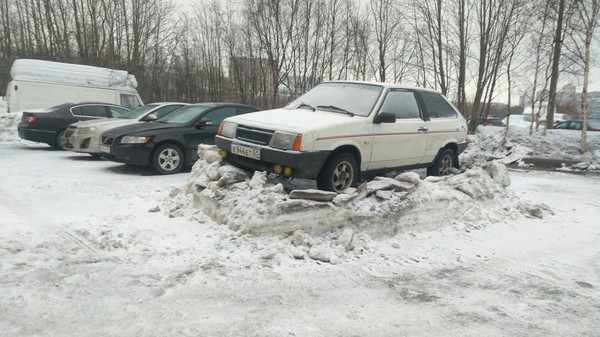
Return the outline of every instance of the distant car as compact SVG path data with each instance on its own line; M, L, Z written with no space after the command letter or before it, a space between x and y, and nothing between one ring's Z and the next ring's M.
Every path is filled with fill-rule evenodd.
M113 128L138 122L148 120L152 121L162 117L175 110L187 105L186 103L175 103L153 103L139 107L123 115L116 118L110 118L103 120L93 120L77 122L69 126L60 141L63 148L72 151L82 153L87 153L98 157L101 155L100 148L100 137L102 133Z
M197 159L197 148L199 144L215 144L215 136L222 121L227 117L259 111L259 109L249 106L230 103L200 103L183 107L153 122L132 124L115 128L102 133L100 148L102 158L131 165L152 166L159 174L171 174L179 172L186 165L192 165Z
M50 108L37 110L27 110L23 112L22 119L18 126L18 133L21 138L31 141L45 143L60 150L61 146L60 140L69 125L79 121L92 120L96 120L122 116L130 111L128 108L121 106L111 104L94 102L84 102L82 103L67 103L55 106Z
M480 118L478 124L484 126L499 126L501 127L506 126L501 118L493 117L489 117L487 118Z
M553 126L553 129L580 130L582 130L583 124L583 122L578 120L568 120L570 121L565 121ZM588 120L587 126L587 130L590 131L600 131L600 120Z
M596 111L598 112L590 112L588 116L588 119L599 119L600 121L600 111Z
M515 115L511 115L509 123L511 127L524 127L528 128L531 124L531 122L534 117L531 113L525 113L523 114ZM554 123L557 124L563 121L570 120L572 119L570 115L559 113L554 113ZM540 126L545 127L546 114L542 114L539 119ZM502 121L506 124L506 118Z

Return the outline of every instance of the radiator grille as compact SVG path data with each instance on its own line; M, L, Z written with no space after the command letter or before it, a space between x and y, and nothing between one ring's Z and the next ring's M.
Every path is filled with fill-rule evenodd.
M250 128L241 126L238 126L236 136L236 138L245 141L257 144L264 145L269 145L273 135L273 131L254 128Z

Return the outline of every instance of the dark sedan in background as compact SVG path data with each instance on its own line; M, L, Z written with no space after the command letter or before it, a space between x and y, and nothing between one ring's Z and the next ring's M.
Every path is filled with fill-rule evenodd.
M103 158L110 160L127 164L144 166L151 165L159 174L171 174L179 172L186 165L192 165L197 159L197 145L202 144L215 144L214 138L223 119L232 116L259 111L259 109L244 105L229 103L200 103L183 107L153 122L134 124L115 128L102 133L100 149Z
M583 122L579 120L568 120L570 121L566 121L560 122L560 123L553 126L553 129L577 130L581 131L583 127ZM587 130L590 131L600 131L600 120L588 120L587 126Z
M18 126L18 132L20 137L27 140L44 143L56 148L61 148L60 139L68 126L76 122L97 119L119 117L129 112L129 109L121 106L104 103L90 102L82 103L66 103L45 109L28 111L24 111L22 117L21 121Z

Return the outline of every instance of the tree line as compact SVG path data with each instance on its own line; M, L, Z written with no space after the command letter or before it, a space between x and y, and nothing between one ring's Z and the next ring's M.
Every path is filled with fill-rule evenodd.
M9 69L15 58L32 58L84 64L126 70L136 75L141 96L147 101L234 101L266 108L279 106L324 80L376 80L437 89L451 99L466 117L488 116L493 100L508 90L514 94L526 94L532 103L546 101L555 66L562 80L582 84L595 55L590 53L598 14L598 0L429 0L198 0L187 5L171 0L10 0L0 2L0 84L4 89L10 78ZM564 47L556 53L557 44ZM557 25L562 27L557 36Z

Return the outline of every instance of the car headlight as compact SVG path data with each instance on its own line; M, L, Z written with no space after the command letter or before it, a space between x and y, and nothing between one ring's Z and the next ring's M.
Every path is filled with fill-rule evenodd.
M87 134L91 133L96 130L96 127L84 127L80 128L77 128L77 130L78 134L83 135L83 134Z
M237 128L237 124L223 121L220 127L218 134L224 137L231 138L235 138L236 136Z
M151 139L151 137L143 136L124 136L121 141L122 144L143 144L148 143Z
M286 150L293 150L300 151L301 140L302 136L298 134L275 131L274 133L272 145L273 147Z

